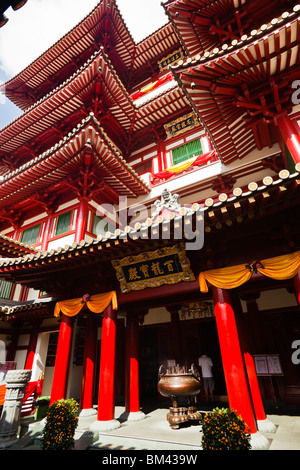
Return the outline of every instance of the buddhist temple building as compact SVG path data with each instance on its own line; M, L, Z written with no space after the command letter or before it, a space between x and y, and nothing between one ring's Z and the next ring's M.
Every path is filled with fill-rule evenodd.
M300 321L299 312L300 290L300 130L300 6L295 1L267 0L168 0L161 3L166 15L166 24L136 44L119 10L117 0L102 0L81 22L3 87L4 94L24 112L0 132L0 338L6 349L6 360L18 368L32 369L32 382L43 376L42 395L51 397L51 402L71 396L79 401L82 414L96 413L93 429L112 429L120 424L114 417L115 402L124 402L129 419L143 419L142 403L161 400L156 386L160 364L174 363L190 367L205 350L214 362L215 399L226 402L241 415L256 437L268 422L263 404L270 402L300 405ZM206 399L202 389L197 403Z

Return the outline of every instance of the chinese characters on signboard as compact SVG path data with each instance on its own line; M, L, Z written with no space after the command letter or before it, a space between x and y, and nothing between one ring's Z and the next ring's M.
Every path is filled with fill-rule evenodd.
M123 266L123 270L127 283L143 280L157 278L155 277L165 276L170 274L174 274L182 272L182 268L179 261L177 253L173 255L165 256L161 258L152 260L144 260L136 264L127 266Z
M172 64L175 65L178 61L184 57L184 54L182 50L180 49L163 58L162 60L158 61L158 64L161 71L162 71L168 68L168 66Z
M182 306L178 313L179 313L179 316L180 320L189 320L205 318L213 317L215 316L213 304L210 302L193 302L195 303L190 303Z
M165 125L164 126L167 137L168 138L174 137L174 136L186 131L186 130L191 129L199 124L197 117L194 113L190 113L177 119Z
M183 281L191 281L195 279L193 274L190 268L190 264L182 245L174 245L176 246L161 248L153 252L147 252L134 256L129 256L120 260L113 260L112 264L116 272L116 276L120 283L121 291L124 293L133 290L140 290L149 287L156 287L165 284L174 284Z

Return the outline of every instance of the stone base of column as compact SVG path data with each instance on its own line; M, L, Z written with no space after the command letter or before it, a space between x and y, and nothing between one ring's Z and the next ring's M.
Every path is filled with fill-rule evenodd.
M270 444L267 438L260 433L261 432L257 432L252 434L251 435L250 439L251 449L254 450L264 450L268 449Z
M12 439L6 438L8 439L3 438L5 439L1 439L0 444L0 450L2 450L10 447L19 442L19 440L18 438Z
M10 370L6 376L6 394L0 421L0 448L4 448L12 446L18 439L18 429L20 421L22 405L25 394L26 387L30 379L32 371L30 370Z
M276 427L267 417L266 419L262 420L257 420L257 427L260 432L266 432L275 433L277 428Z
M130 412L128 415L127 421L139 421L145 419L146 415L141 411L137 411L139 412Z
M115 419L111 420L105 421L100 421L98 420L92 423L92 424L90 427L90 431L95 432L108 431L116 429L120 427L121 425L119 421Z
M122 421L139 421L145 419L146 415L141 411L133 412L126 412L126 411L121 414L120 419Z
M89 408L85 409L81 409L80 414L79 412L79 417L86 417L91 416L97 414L97 410L93 408Z

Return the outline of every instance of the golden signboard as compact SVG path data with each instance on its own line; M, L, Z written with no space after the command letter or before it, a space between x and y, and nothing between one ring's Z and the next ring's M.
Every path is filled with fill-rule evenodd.
M214 307L212 302L194 302L192 303L186 304L182 306L178 313L179 313L179 319L182 320L190 320L206 318L210 318L215 316Z
M168 138L174 137L174 136L184 132L193 128L199 124L198 118L194 112L192 112L173 121L165 125L164 124L164 128Z
M182 49L180 49L178 50L173 52L167 56L162 59L163 60L158 61L158 66L159 64L160 71L167 69L170 64L175 65L181 59L185 57L184 53L183 53Z
M151 252L146 252L136 255L128 256L120 260L112 260L112 264L116 272L116 275L119 282L122 293L127 293L133 290L141 290L148 287L157 287L166 284L175 284L184 281L191 281L196 280L190 266L189 258L187 258L183 244L178 244L171 247L163 247Z

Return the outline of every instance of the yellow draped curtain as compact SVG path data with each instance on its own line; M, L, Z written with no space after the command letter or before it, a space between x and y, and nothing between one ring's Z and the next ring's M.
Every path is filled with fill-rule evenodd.
M218 288L229 289L235 288L245 283L251 278L253 270L251 266L251 264L242 264L230 267L223 268L206 271L199 273L199 279L200 291L204 293L208 292L208 283ZM276 280L285 280L294 277L300 269L300 250L294 253L253 262L255 269L266 276Z
M182 172L192 165L194 161L199 157L196 156L189 159L174 165L166 169L165 171L170 171L175 173L179 173Z
M112 301L112 309L117 310L118 306L117 299L117 295L115 291L89 296L84 296L80 298L71 299L57 302L55 306L54 312L54 316L58 317L61 311L66 316L72 317L77 315L85 305L94 313L102 313L109 305Z

